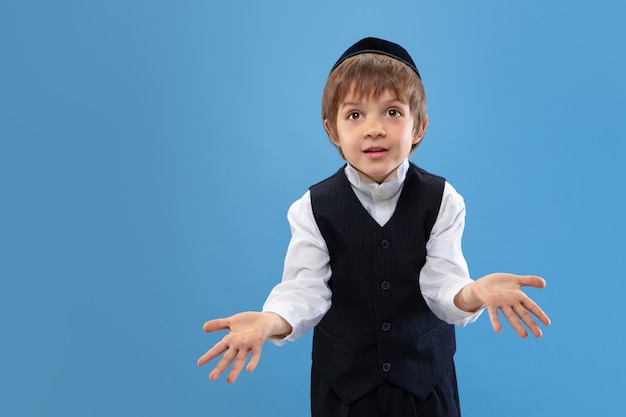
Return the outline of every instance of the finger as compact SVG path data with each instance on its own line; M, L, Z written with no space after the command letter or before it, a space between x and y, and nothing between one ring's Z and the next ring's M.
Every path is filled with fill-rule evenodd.
M501 323L500 323L498 315L498 309L494 307L489 307L487 308L492 327L496 333L500 333L502 329Z
M529 311L541 321L545 326L550 326L551 321L545 312L532 300L532 299L528 298L521 304Z
M244 366L246 360L248 356L248 351L242 351L244 350L238 352L236 359L227 378L227 383L234 383Z
M538 276L534 276L530 275L528 276L519 276L518 278L518 282L520 286L527 286L537 288L545 288L546 284L546 281L542 278Z
M520 306L513 309L517 315L535 337L539 338L542 336L542 332L538 325L525 307Z
M506 319L509 323L514 329L521 338L525 338L529 335L527 331L521 323L516 312L512 308L508 307L501 308L502 313Z
M221 359L216 366L209 375L209 380L214 381L225 371L235 358L238 353L233 349L228 349L224 354Z
M261 354L261 348L256 348L258 349L253 349L251 359L246 368L246 371L250 373L251 372L253 372L256 368L260 360Z
M203 355L199 358L197 362L198 366L201 366L205 364L220 355L228 349L227 344L221 341L216 344Z
M216 319L208 321L204 323L203 328L204 332L208 332L207 333L216 331L229 329L229 320L226 318L219 318L221 319Z

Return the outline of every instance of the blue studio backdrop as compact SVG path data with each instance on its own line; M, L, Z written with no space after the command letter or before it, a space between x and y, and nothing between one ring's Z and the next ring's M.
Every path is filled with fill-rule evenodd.
M281 276L283 257L290 237L286 209L312 184L334 172L343 162L325 136L319 114L322 89L331 65L348 46L365 35L396 41L410 51L422 74L428 98L429 128L412 160L428 170L445 176L465 198L468 215L463 248L474 278L496 270L544 276L548 288L528 291L554 321L541 339L519 339L510 327L495 335L486 316L458 331L457 361L462 409L466 416L589 416L626 415L622 394L626 346L620 325L626 281L621 266L626 228L623 211L626 93L626 5L619 1L414 1L229 1L1 1L0 10L0 416L308 416L311 334L281 349L266 343L259 368L231 385L207 380L211 367L196 367L195 360L222 336L202 333L203 321L259 308Z

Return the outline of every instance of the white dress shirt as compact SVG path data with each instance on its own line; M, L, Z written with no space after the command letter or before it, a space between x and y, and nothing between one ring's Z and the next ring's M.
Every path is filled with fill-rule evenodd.
M288 212L292 237L286 254L282 282L274 287L263 306L263 311L270 311L279 314L293 327L292 333L283 339L271 339L274 343L280 345L287 341L295 340L319 323L331 305L332 294L327 284L331 276L330 260L327 247L314 218L309 190L302 198L293 203ZM463 199L450 184L446 182L439 212L426 246L426 261L420 273L420 287L426 303L436 316L448 323L463 326L476 320L482 311L470 313L458 309L454 303L454 297L463 287L472 282L461 248L461 240L464 227L465 207ZM358 199L371 216L382 227L394 213L410 163L406 160L382 184L378 184L356 170L348 164L345 169L345 173Z

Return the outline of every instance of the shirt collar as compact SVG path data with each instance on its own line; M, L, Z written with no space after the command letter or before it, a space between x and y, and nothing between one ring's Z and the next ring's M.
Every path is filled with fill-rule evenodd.
M362 174L349 164L346 164L345 173L350 184L365 195L375 201L379 201L388 199L396 195L401 189L405 179L409 166L408 159L405 159L402 164L387 177L380 185L368 177Z

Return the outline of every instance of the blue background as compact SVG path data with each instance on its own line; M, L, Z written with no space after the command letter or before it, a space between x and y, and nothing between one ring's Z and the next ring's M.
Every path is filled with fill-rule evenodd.
M422 73L428 97L429 129L413 160L428 170L444 175L465 197L468 210L464 249L473 277L500 270L543 275L549 281L546 290L528 290L554 320L542 339L520 340L510 328L494 335L486 315L467 328L459 329L457 361L462 405L465 416L594 416L626 414L623 398L626 344L622 333L624 281L624 115L626 111L626 7L622 1L401 1L322 1L303 3L288 1L3 1L0 5L0 414L10 416L307 416L311 335L280 349L267 343L258 370L232 384L208 381L209 367L198 368L194 361L222 336L202 333L203 321L261 307L269 290L279 281L289 232L285 211L310 185L335 171L342 162L324 134L319 116L321 93L329 68L349 45L367 35L393 40L408 48Z

